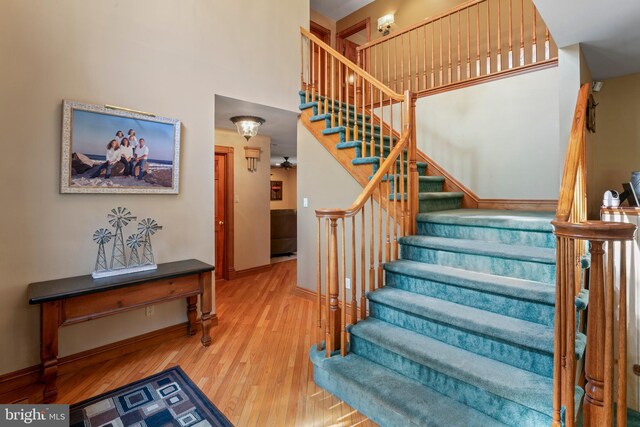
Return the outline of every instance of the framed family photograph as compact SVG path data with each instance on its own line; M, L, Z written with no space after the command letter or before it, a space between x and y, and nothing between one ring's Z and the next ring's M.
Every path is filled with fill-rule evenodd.
M118 193L179 194L180 121L117 107L104 106L64 100L63 107L61 180L61 193Z

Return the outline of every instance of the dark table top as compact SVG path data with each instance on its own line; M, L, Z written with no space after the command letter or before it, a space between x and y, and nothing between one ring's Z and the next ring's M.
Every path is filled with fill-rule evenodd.
M28 284L29 304L37 304L104 291L140 284L151 281L213 271L215 267L198 260L191 259L182 261L158 264L158 268L154 270L96 279L89 275L66 278Z

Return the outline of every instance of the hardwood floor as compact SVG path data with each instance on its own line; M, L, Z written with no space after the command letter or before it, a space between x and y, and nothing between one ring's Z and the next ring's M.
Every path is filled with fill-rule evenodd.
M314 384L312 365L309 360L308 351L314 341L314 310L312 301L295 295L297 260L274 264L270 271L229 281L216 283L216 300L219 325L212 330L213 344L208 348L201 347L199 335L174 339L157 346L123 356L100 365L88 367L71 374L60 376L58 381L59 403L74 403L137 380L172 366L179 365L235 426L376 426L371 421Z

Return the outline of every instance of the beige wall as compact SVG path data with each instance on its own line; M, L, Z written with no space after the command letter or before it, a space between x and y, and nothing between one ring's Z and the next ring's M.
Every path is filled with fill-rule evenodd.
M251 138L249 143L235 131L224 129L215 129L215 145L234 147L234 266L235 272L255 267L263 266L270 263L270 216L269 199L270 145L271 137L260 135ZM247 161L244 155L244 149L247 145L261 147L261 152L256 171L248 171L247 166Z
M402 29L429 17L436 15L463 3L463 0L435 0L431 1L417 0L377 0L361 8L337 22L336 27L337 32L344 30L352 25L365 19L370 17L371 27L371 41L383 36L377 29L377 22L378 18L387 14L391 13L395 14L394 18L395 22L392 26L391 33Z
M315 10L311 9L310 12L310 20L330 30L331 34L330 45L335 48L336 26L336 22L330 18L323 15Z
M640 73L627 76L606 80L601 91L594 95L597 104L596 115L597 143L590 143L588 178L588 191L590 214L594 218L599 218L599 209L604 191L611 189L622 191L621 183L630 181L631 172L640 170Z
M105 224L108 209L124 205L140 216L154 216L164 228L155 238L154 247L158 263L195 257L209 263L214 261L213 211L214 95L219 94L296 112L298 102L300 50L299 26L309 27L309 1L256 2L247 0L206 2L195 0L140 0L136 2L65 0L43 2L35 0L5 0L0 17L0 113L4 153L0 161L0 192L3 204L0 231L0 265L2 298L0 302L0 339L6 344L0 354L0 374L39 363L39 310L27 304L27 283L90 273L94 265L96 248L90 237L95 229ZM61 102L63 98L101 104L108 103L151 112L183 120L180 195L59 195L60 160ZM154 315L146 318L141 310L61 329L60 355L67 355L186 320L184 300L158 306ZM269 169L265 159L262 170Z
M426 97L418 99L416 106L417 136L418 147L453 176L482 198L533 199L557 199L560 179L560 165L564 159L559 156L557 148L558 140L558 68L551 68Z
M281 168L271 168L271 174L270 181L282 181L283 185L283 189L282 200L276 201L270 201L270 210L283 209L297 209L297 169L293 168L288 170Z

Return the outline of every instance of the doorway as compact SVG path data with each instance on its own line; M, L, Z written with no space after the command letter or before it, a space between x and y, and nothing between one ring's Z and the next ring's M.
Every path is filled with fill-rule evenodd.
M319 95L326 95L326 87L327 89L326 76L327 72L326 65L326 55L322 55L319 45L314 45L313 54L313 62L315 70L313 74L313 84L316 90ZM330 29L324 27L314 21L310 21L310 32L329 46L331 42L331 33Z
M214 188L215 200L214 227L215 239L215 276L216 280L227 280L234 265L233 258L233 202L234 154L233 147L215 146Z
M371 39L370 18L367 18L341 31L336 34L336 44L338 52L342 54L353 62L357 64L357 53L356 48L363 44L368 43Z

